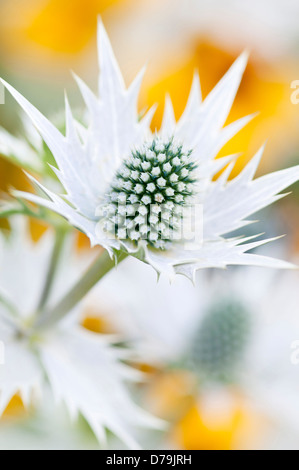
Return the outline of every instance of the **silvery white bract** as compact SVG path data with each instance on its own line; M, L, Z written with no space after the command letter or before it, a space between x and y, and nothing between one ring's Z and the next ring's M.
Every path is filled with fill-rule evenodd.
M161 422L136 406L132 401L126 388L126 382L135 382L141 378L139 372L126 365L123 361L130 358L131 353L126 350L114 347L109 337L92 333L79 325L83 307L78 308L62 321L52 328L42 329L35 328L34 315L38 306L46 276L46 268L53 242L52 234L48 231L36 245L32 243L24 229L16 228L9 240L0 237L1 250L0 295L0 339L4 354L0 366L0 417L13 396L18 393L27 407L45 390L47 380L57 401L65 403L72 419L76 419L79 413L86 419L101 444L105 444L106 440L105 429L109 429L131 448L139 448L134 436L134 426L148 427L161 426ZM54 287L55 297L61 293L57 285L64 286L72 282L78 271L78 264L62 262L69 269L62 269ZM51 296L48 303L56 300ZM64 257L70 258L69 252Z
M274 267L290 267L286 263L247 252L271 240L253 241L247 238L224 236L250 223L247 217L277 200L278 193L299 179L299 166L253 179L262 154L261 149L238 177L228 181L235 157L215 158L222 146L250 121L251 116L243 118L223 128L236 94L246 63L246 56L242 54L205 100L201 102L199 79L195 76L187 106L179 122L175 122L171 101L167 100L162 127L159 134L152 135L149 128L153 109L140 119L137 113L137 99L142 77L141 72L128 89L126 89L104 28L99 24L99 55L100 67L99 90L100 98L96 97L80 79L76 78L89 113L89 125L85 127L76 122L66 99L66 136L62 135L40 112L8 84L3 82L32 120L55 157L58 167L55 171L65 190L65 195L57 194L33 179L46 197L25 193L19 195L59 213L73 225L88 235L92 245L102 245L112 256L117 249L129 252L171 277L177 272L193 279L198 268L223 267L230 264L256 265ZM196 238L191 250L186 248L184 239L175 239L182 209L202 207L203 236ZM213 177L228 164L229 166L215 182Z
M32 125L28 118L24 122L24 126L28 139L22 140L12 135L3 128L0 127L0 153L7 158L23 168L29 170L39 173L42 171L43 167L42 162L38 155L42 152L43 142L36 130Z

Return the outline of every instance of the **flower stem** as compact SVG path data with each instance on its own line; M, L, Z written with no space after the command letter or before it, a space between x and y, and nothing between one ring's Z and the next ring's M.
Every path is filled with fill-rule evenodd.
M59 321L75 307L96 284L101 279L113 268L115 267L115 260L110 257L107 251L104 251L93 263L82 277L61 300L58 304L44 313L42 317L38 318L34 327L44 328L52 325ZM118 262L119 262L126 258L128 254L121 253L118 258Z
M38 305L37 312L42 312L45 305L49 297L53 284L58 266L66 235L66 231L60 227L56 227L56 236L51 257L48 270L46 279L43 291Z

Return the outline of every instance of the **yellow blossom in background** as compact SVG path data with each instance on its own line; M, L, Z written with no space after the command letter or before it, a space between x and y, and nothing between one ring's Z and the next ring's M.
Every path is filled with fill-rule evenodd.
M115 326L109 322L108 316L104 315L97 315L92 313L94 312L90 311L86 313L86 317L82 320L82 326L92 332L102 334L116 334L117 332Z
M250 155L266 140L268 141L265 155L262 164L272 169L285 163L281 160L288 158L288 146L295 142L299 145L297 128L298 122L298 112L295 106L290 102L290 83L292 74L279 64L270 64L252 54L230 115L228 123L240 118L245 115L258 112L257 116L222 149L220 156L243 152L245 153L239 159L234 173L239 171L249 159ZM153 128L160 128L165 98L165 93L169 93L173 102L176 118L180 117L186 104L193 76L195 70L199 70L203 99L223 75L238 54L234 54L209 40L202 38L194 42L180 62L171 66L159 76L152 80L144 92L143 104L153 105L157 101L160 105L154 117ZM278 158L282 159L277 162Z
M99 13L103 13L107 8L122 0L90 0L86 1L78 0L67 1L55 0L49 0L44 3L39 1L40 6L32 5L34 9L31 19L22 32L26 38L43 47L59 53L76 54L84 48L95 34L96 30L96 18ZM55 27L55 34L52 33ZM36 1L31 3L36 5Z
M174 432L174 439L180 449L193 450L239 450L250 449L251 444L254 442L256 446L263 427L262 419L253 411L249 410L245 400L235 392L228 393L223 402L221 397L218 402L218 397L212 398L211 403L207 403L211 399L200 398L196 400L185 415L176 426Z
M23 172L13 164L2 158L0 153L0 191L4 194L12 187L31 188ZM9 226L6 220L2 219L0 222L0 228L4 228L7 229Z
M189 408L193 401L193 393L195 385L195 380L192 374L187 371L182 371L178 370L172 371L164 371L162 370L154 375L148 387L145 398L147 405L154 414L170 422L174 422L181 418Z
M19 395L15 395L11 400L3 414L3 415L0 420L7 421L8 419L17 418L21 418L27 416L28 414Z
M0 191L4 194L8 192L12 188L19 188L30 189L31 187L27 178L22 170L6 160L0 156ZM29 223L31 234L34 241L38 241L47 228L46 225L36 219L29 218ZM9 229L9 225L7 219L0 219L0 228Z
M11 186L16 187L30 188L28 181L22 170L18 168L13 164L2 158L0 158L0 176L1 174L0 183L0 191L5 192L9 190ZM6 175L6 179L2 178L4 173Z
M227 387L220 390L213 388L202 393L195 378L190 372L178 370L174 371L161 371L151 378L146 395L146 405L154 413L171 423L170 430L167 440L171 447L186 450L225 450L248 449L261 443L268 430L268 423L260 414L251 407L242 393L234 388Z
M29 0L25 2L18 0L3 1L0 8L2 21L2 35L5 42L5 49L7 54L18 52L27 48L31 48L32 53L40 51L41 55L57 54L72 55L80 53L89 43L96 34L97 18L99 14L103 15L108 8L127 0Z

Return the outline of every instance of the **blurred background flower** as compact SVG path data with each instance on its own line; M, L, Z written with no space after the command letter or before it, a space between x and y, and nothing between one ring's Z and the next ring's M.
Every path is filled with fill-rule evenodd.
M296 448L299 434L299 373L292 355L294 343L299 337L299 319L297 314L299 277L297 271L287 273L247 268L231 268L223 272L210 271L199 274L196 289L185 278L178 278L172 286L164 280L157 283L154 274L143 265L127 260L97 286L87 299L83 322L86 327L100 333L117 333L126 338L139 359L139 367L148 373L148 381L140 388L140 398L143 406L171 423L169 433L162 438L164 446L182 449L258 449Z

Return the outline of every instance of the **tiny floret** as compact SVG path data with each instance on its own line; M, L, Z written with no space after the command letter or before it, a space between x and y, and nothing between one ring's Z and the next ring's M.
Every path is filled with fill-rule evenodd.
M121 172L121 174L124 178L128 178L130 175L130 170L127 168L123 168Z
M138 198L136 194L131 194L129 198L130 202L133 204L137 203L138 202Z
M146 158L149 160L151 160L155 158L156 156L155 152L151 150L147 150L146 153Z
M158 179L157 182L158 186L163 187L165 187L166 183L166 180L162 177Z
M166 157L165 153L162 153L158 154L157 158L159 163L164 163L166 159Z
M151 192L154 192L156 188L155 184L153 183L149 183L147 186L147 190Z
M158 194L155 195L155 201L159 203L162 203L164 199L163 195L158 193Z
M134 205L127 205L126 208L126 214L129 215L134 215L135 213L135 209Z
M122 228L118 230L118 238L121 239L126 239L127 235L126 229L124 228Z
M160 167L154 167L152 170L152 175L155 176L159 176L161 172Z
M119 193L118 197L118 201L121 203L125 203L126 201L126 193Z
M163 170L167 173L169 173L172 169L172 167L170 163L169 162L163 165Z
M151 164L147 161L143 162L142 161L141 165L143 169L144 170L148 170L151 166Z
M134 180L138 180L139 176L139 172L137 171L132 171L131 174L131 178Z
M182 182L178 183L177 187L178 191L182 192L183 191L185 190L186 186L186 184Z
M166 191L166 195L169 196L173 196L175 193L173 189L171 188L167 188Z
M178 180L178 175L174 173L172 174L171 174L169 179L170 179L171 182L177 182Z
M132 182L130 181L126 181L125 183L124 181L123 188L129 191L130 189L131 191L132 186Z
M156 152L163 152L165 147L162 143L158 142L155 144L155 148Z
M145 225L141 225L139 229L140 234L142 235L146 235L150 229L147 225L143 224Z
M143 173L140 175L140 179L141 178L144 183L145 181L145 183L149 181L150 177L148 173Z
M159 214L161 211L161 206L159 204L155 204L151 206L151 209L152 213L157 214Z
M137 194L143 193L144 189L144 188L141 184L137 184L134 189Z
M178 166L181 164L181 159L180 159L177 157L175 157L172 161L173 165Z
M151 197L147 196L143 196L141 200L145 205L148 205L152 202Z
M181 176L184 178L188 176L189 174L189 173L188 169L184 168L181 170Z
M175 201L178 203L179 203L183 202L184 198L181 194L177 194L175 197Z
M148 212L147 208L144 206L140 206L138 210L139 214L144 215L146 215Z

